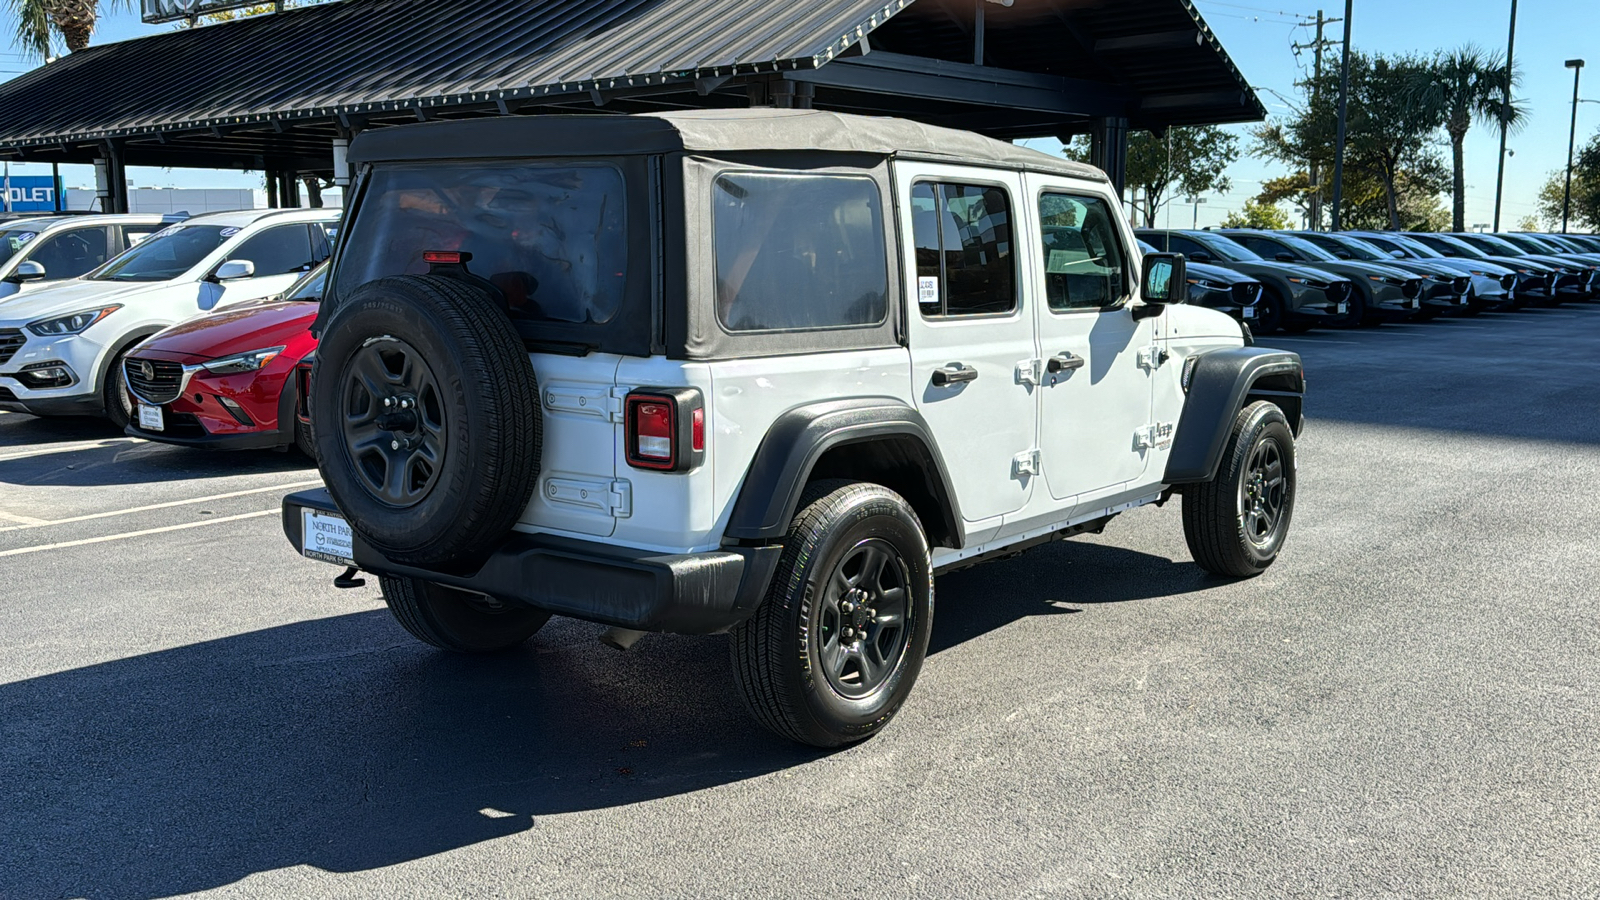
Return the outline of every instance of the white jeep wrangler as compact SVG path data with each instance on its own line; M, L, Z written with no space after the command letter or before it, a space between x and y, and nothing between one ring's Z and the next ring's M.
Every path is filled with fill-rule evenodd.
M612 642L627 645L642 632L728 633L739 691L755 718L778 733L820 747L861 740L883 728L908 696L929 644L935 574L1102 527L1119 513L1182 493L1185 534L1198 565L1222 576L1251 577L1274 562L1291 521L1304 380L1297 355L1257 348L1231 317L1172 303L1187 293L1183 257L1139 252L1101 171L974 135L909 122L808 111L755 110L634 116L546 116L433 123L367 132L349 150L360 177L322 308L309 408L326 488L284 500L285 533L305 555L377 573L393 615L417 638L448 650L483 653L517 646L556 613L612 625Z

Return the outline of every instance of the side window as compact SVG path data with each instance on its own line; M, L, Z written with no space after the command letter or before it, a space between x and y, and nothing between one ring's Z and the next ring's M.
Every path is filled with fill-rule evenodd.
M881 324L887 316L889 268L879 188L872 179L858 176L738 173L719 176L713 190L713 221L716 263L717 316L724 327L733 332L775 331L870 326Z
M1012 312L1017 306L1016 279L1011 210L1008 195L1003 189L989 186L920 182L914 185L911 196L912 230L916 250L918 307L925 316L985 315Z
M1216 257L1209 250L1197 241L1178 235L1171 235L1168 240L1167 252L1178 253L1191 257L1197 253L1212 257Z
M1114 220L1101 199L1046 192L1039 199L1045 265L1046 295L1049 308L1054 311L1097 309L1115 306L1126 299L1127 276L1124 250L1115 229Z
M1241 243L1248 249L1269 260L1275 260L1279 254L1291 252L1285 248L1273 241L1249 235L1229 235L1235 240Z
M108 258L106 230L103 226L71 230L46 238L35 247L29 258L43 266L47 277L53 280L78 277L105 262Z
M165 227L161 225L130 225L122 227L123 241L123 249L136 245Z
M332 247L332 236L326 226L322 223L311 223L308 227L310 232L313 255L313 259L317 264L331 257Z
M263 277L308 271L314 264L310 235L304 223L270 228L247 239L227 256L231 260L249 260L255 264L255 277Z

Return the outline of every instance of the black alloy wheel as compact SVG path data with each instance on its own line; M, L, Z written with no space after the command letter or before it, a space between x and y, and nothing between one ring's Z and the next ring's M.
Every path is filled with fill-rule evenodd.
M1265 548L1274 543L1284 518L1287 491L1283 449L1273 435L1265 436L1252 447L1244 478L1239 482L1238 503L1241 530L1246 539L1258 548Z
M410 508L424 499L437 483L448 447L445 417L438 382L430 366L414 347L402 340L386 336L365 344L346 362L342 379L345 385L341 425L357 473L372 494L386 504L398 509Z
M830 685L844 697L860 699L881 688L904 654L909 640L908 566L894 546L879 538L869 538L852 547L837 564L818 609L817 651L822 670Z

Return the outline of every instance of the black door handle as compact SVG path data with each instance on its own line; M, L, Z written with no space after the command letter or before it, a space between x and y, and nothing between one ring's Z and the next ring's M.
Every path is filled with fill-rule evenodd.
M936 387L949 387L974 381L978 378L978 371L959 363L953 363L942 367L934 369L932 373L932 384Z
M1064 352L1048 359L1046 367L1048 373L1052 374L1079 369L1085 365L1085 359L1068 352Z

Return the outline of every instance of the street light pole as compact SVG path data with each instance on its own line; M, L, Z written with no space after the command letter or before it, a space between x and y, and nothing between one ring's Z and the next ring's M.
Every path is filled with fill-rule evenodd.
M1517 12L1517 0L1511 0L1510 25L1508 35L1508 45L1503 88L1503 102L1500 118L1500 152L1498 162L1496 194L1493 222L1494 232L1500 232L1508 123L1512 98L1513 59L1515 42L1515 31Z
M1350 72L1351 31L1353 23L1353 0L1346 0L1345 6L1343 51L1340 94L1338 106L1338 112L1331 223L1331 230L1336 232L1342 230L1342 204L1343 186L1342 182L1344 165Z
M1583 59L1566 60L1565 66L1574 70L1574 86L1571 121L1571 129L1569 135L1569 153L1567 162L1563 203L1562 234L1568 233L1570 209L1571 187L1579 95L1579 85L1582 69L1585 64Z

